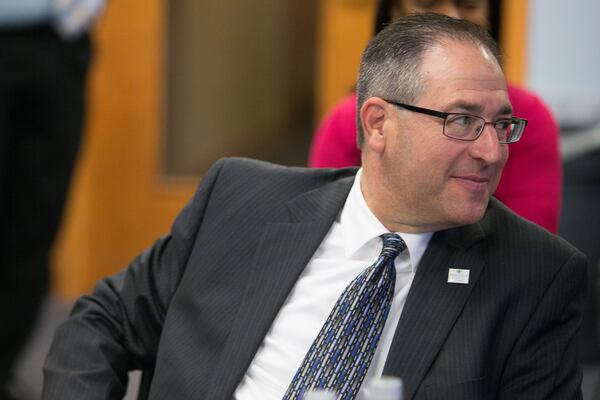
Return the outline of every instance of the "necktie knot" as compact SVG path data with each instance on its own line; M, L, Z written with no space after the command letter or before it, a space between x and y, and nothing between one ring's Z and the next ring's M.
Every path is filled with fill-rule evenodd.
M380 236L383 242L383 247L380 256L392 260L394 260L400 253L406 249L406 245L404 241L398 234L392 233L387 233Z

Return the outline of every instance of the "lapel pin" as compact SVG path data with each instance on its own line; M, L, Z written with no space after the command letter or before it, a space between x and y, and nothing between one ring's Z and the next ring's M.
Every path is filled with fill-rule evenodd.
M448 283L467 284L469 283L469 276L470 270L468 269L460 269L450 268L448 274Z

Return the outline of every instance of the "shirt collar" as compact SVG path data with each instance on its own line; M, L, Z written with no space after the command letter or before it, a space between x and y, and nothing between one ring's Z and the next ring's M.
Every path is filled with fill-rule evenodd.
M366 245L371 242L377 243L378 249L381 249L381 241L378 237L383 234L389 232L377 218L369 208L363 196L360 183L362 174L362 167L358 171L340 216L340 225L344 242L344 249L346 257L353 258ZM416 234L410 233L397 232L405 242L409 253L413 272L415 272L418 264L428 244L433 232L429 232Z

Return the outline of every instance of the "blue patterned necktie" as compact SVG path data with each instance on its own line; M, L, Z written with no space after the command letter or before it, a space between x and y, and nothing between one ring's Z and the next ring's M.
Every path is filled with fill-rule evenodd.
M394 260L407 246L399 235L389 233L380 236L383 241L383 248L376 262L365 270L349 284L341 295L306 355L283 397L284 400L300 400L306 391L313 389L330 389L337 393L340 400L351 400L355 398L362 383L373 356L390 309L394 291L396 274Z

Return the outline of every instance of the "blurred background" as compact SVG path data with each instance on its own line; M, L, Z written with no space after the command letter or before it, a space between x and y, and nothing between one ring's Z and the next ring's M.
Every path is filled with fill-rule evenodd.
M28 346L16 368L19 387L28 399L40 398L41 366L55 326L66 316L73 299L91 290L96 280L122 269L134 256L168 230L173 219L193 193L200 178L210 165L223 156L247 156L289 165L306 165L309 146L317 121L354 86L361 52L371 36L376 0L302 0L241 2L232 0L122 0L107 2L106 10L92 32L94 54L88 81L85 134L59 235L52 255L52 289ZM600 399L596 390L600 353L597 348L595 295L596 271L600 257L600 27L596 20L600 13L600 2L590 0L520 0L492 0L493 31L505 51L505 69L508 79L537 91L551 107L561 127L561 146L564 163L564 191L560 233L588 255L591 269L591 294L582 348L586 370L584 391L587 399ZM43 213L43 207L31 212Z

